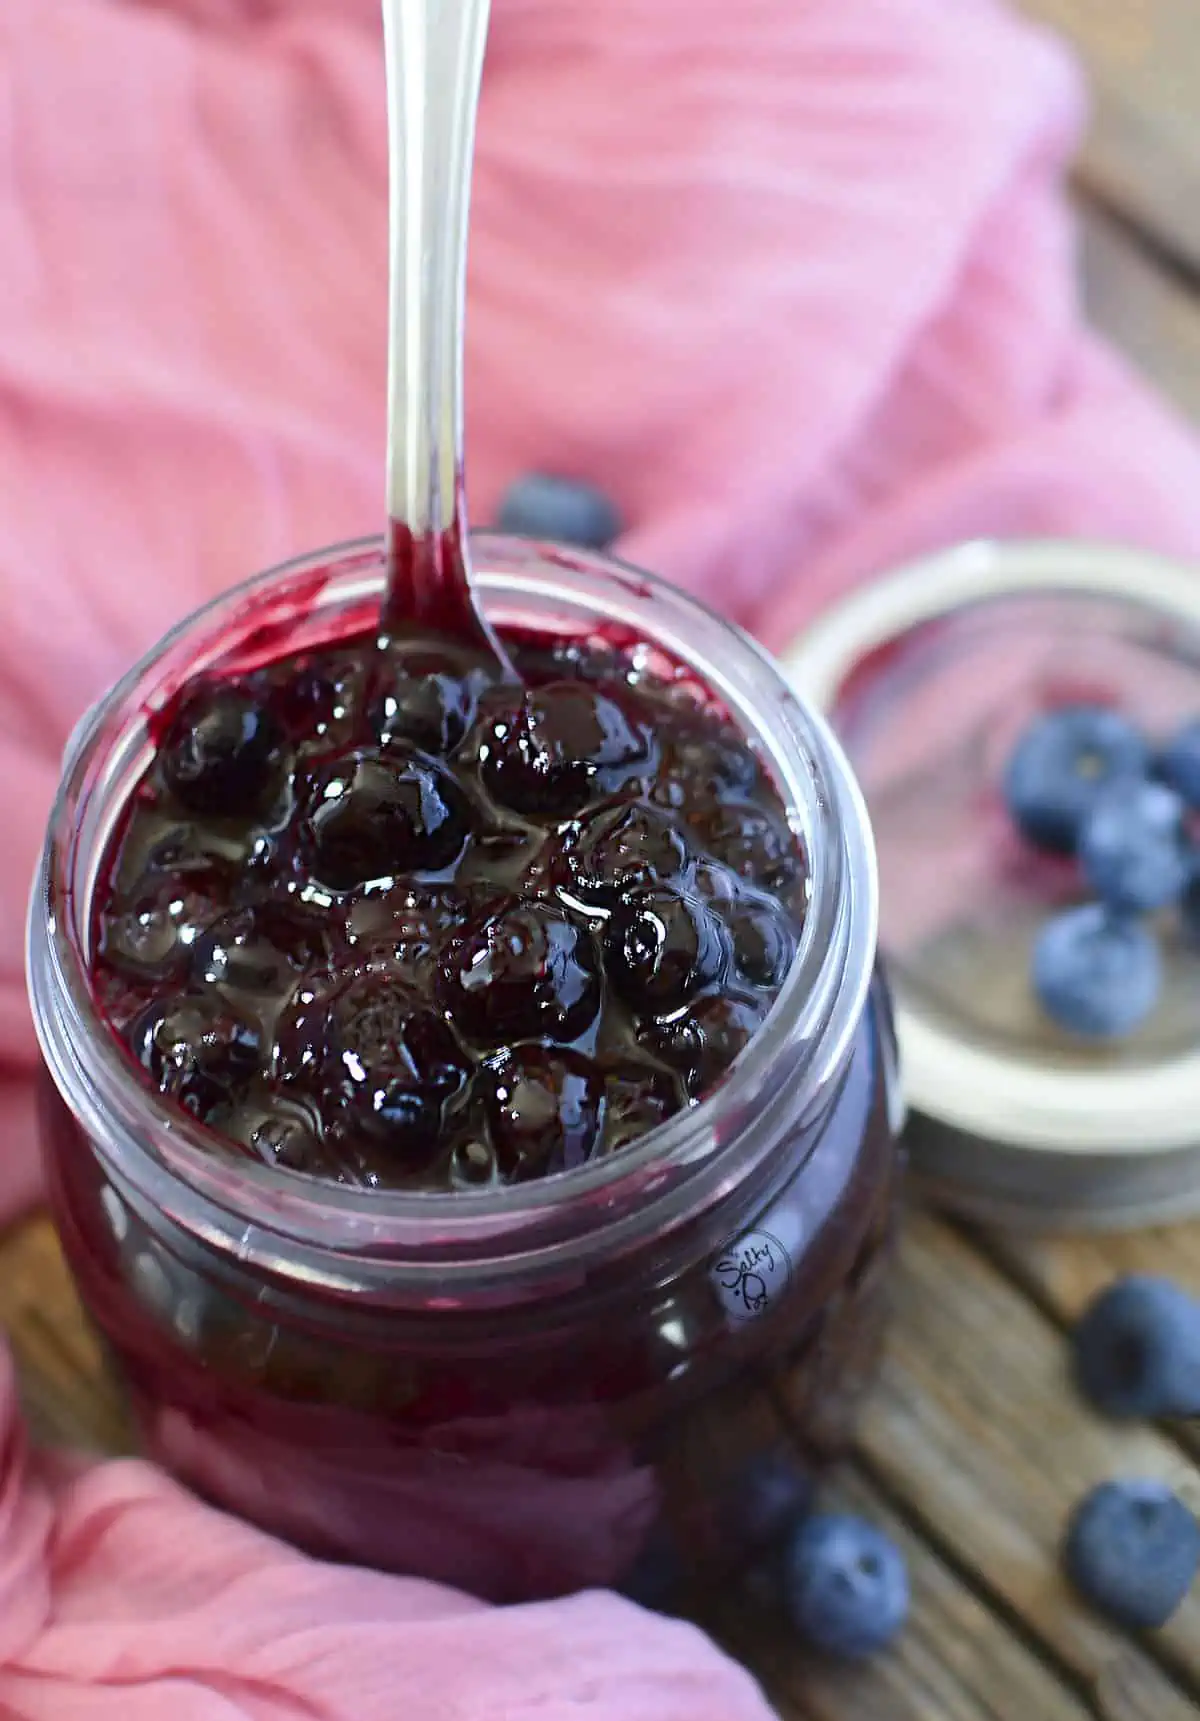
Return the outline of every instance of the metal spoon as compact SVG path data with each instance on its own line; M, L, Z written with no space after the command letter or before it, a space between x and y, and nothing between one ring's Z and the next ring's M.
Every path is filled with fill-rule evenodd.
M384 635L408 628L436 632L488 652L511 677L510 661L477 605L472 583L463 476L463 346L467 233L475 127L490 0L383 0L389 119L390 197L390 287L387 478L389 524L387 589L381 618Z

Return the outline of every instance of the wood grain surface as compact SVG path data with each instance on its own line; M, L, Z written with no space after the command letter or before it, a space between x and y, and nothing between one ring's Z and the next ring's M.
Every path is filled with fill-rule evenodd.
M881 1522L903 1545L911 1563L915 1600L913 1624L895 1649L864 1670L835 1669L806 1657L778 1621L740 1595L726 1598L704 1622L755 1669L784 1717L818 1721L1200 1721L1200 1591L1164 1630L1135 1639L1105 1625L1081 1607L1058 1575L1056 1551L1068 1509L1088 1486L1113 1474L1142 1473L1169 1479L1200 1511L1200 1427L1116 1428L1094 1417L1070 1391L1066 1334L1073 1316L1096 1288L1127 1269L1171 1273L1200 1293L1200 1226L1086 1240L1032 1239L983 1233L927 1213L911 1215L897 1272L897 1314L882 1374L862 1423L856 1459L834 1488L837 1497ZM1086 294L1093 316L1187 415L1200 412L1200 0L1025 0L1028 16L1063 32L1075 43L1094 82L1094 120L1079 172ZM81 1316L49 1223L37 1217L0 1241L0 1320L11 1336L34 1438L111 1451L130 1449L122 1403Z

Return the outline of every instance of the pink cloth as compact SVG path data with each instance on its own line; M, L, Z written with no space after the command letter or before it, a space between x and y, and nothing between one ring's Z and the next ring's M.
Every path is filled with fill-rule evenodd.
M897 558L977 532L1127 536L1173 552L1200 552L1200 462L1186 433L1079 324L1060 178L1081 123L1079 85L1060 50L982 0L497 0L480 131L469 332L470 473L476 517L487 518L507 480L531 466L584 473L614 493L631 525L623 552L712 598L775 645L788 641L818 605ZM28 1080L34 1054L21 976L22 910L66 732L86 702L184 610L250 570L381 522L386 158L376 0L0 0L0 779L6 786L0 930L0 1211L13 1213L37 1191ZM600 1597L497 1613L432 1587L319 1568L204 1510L143 1466L119 1464L25 1484L6 1382L0 1491L0 1710L21 1717L194 1721L297 1716L463 1721L485 1716L747 1721L764 1713L753 1687L692 1634Z

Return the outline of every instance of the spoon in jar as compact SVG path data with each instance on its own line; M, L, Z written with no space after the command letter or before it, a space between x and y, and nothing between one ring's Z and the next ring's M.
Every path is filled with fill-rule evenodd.
M390 265L387 474L388 570L381 624L385 636L407 628L435 632L488 653L507 678L516 679L507 655L478 605L472 579L463 476L463 348L468 220L476 119L490 0L383 0L389 119Z

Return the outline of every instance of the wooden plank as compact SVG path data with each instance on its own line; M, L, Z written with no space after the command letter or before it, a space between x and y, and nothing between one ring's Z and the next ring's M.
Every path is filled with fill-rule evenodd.
M812 1721L980 1721L1011 1721L1011 1717L1029 1717L1033 1721L1083 1721L1095 1711L1007 1629L884 1501L876 1488L860 1476L849 1475L840 1484L832 1502L863 1513L893 1536L908 1557L915 1606L910 1624L892 1649L868 1666L845 1668L805 1653L778 1619L742 1597L730 1600L716 1618L704 1621L735 1655L754 1668L782 1715ZM1154 1713L1152 1721L1195 1721L1195 1710L1187 1704L1173 1717L1165 1710ZM1131 1707L1119 1721L1143 1721L1140 1712Z
M1200 130L1194 120L1200 105L1200 37L1194 0L1018 0L1027 16L1058 31L1075 47L1089 76L1094 106L1093 123L1081 161L1081 180L1094 192L1155 234L1162 246L1200 266Z
M1200 1594L1193 1594L1168 1626L1142 1649L1080 1605L1059 1573L1058 1549L1069 1508L1092 1486L1117 1474L1157 1475L1194 1499L1200 1474L1179 1447L1149 1428L1118 1429L1104 1423L1078 1401L1069 1383L1064 1339L1036 1306L949 1226L929 1215L913 1215L901 1253L896 1318L881 1380L864 1420L859 1445L866 1464L919 1527L1058 1664L1089 1689L1117 1663L1163 1707L1200 1694ZM1176 1684L1155 1667L1155 1659L1174 1670Z
M1170 401L1194 419L1200 420L1200 299L1175 277L1156 264L1125 228L1095 207L1084 204L1081 212L1083 283L1087 310L1094 323L1156 384Z
M7 1334L17 1365L25 1411L34 1441L113 1453L133 1450L132 1436L120 1394L106 1368L102 1352L81 1311L51 1223L44 1215L10 1232L0 1245L0 1326Z

